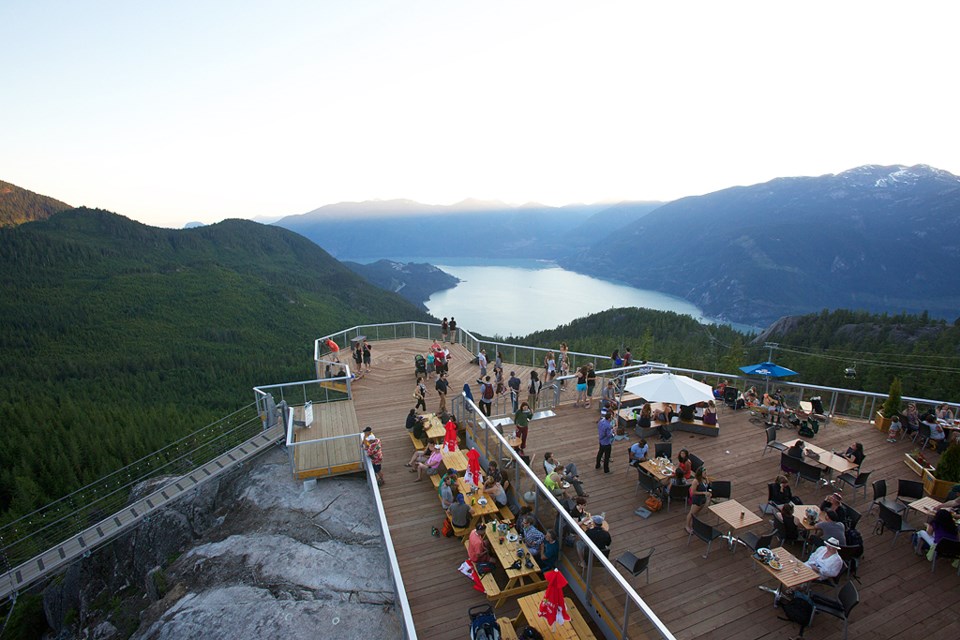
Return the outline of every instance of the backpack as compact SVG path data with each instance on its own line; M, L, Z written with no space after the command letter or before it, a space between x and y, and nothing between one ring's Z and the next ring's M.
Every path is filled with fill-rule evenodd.
M442 525L441 530L441 535L445 537L454 537L455 533L451 522L449 518L445 518Z
M484 604L471 607L468 611L471 620L470 635L471 640L501 640L500 629L495 616L492 606Z
M662 500L656 496L650 495L645 501L645 506L649 511L654 512L659 512L662 508Z
M854 529L847 529L845 532L845 542L847 546L860 546L864 544L862 536L858 530Z
M538 381L532 381L529 387L529 393L534 395L538 393L542 384Z
M809 422L805 421L801 425L798 431L798 435L802 437L813 438L817 433L810 427Z
M484 388L482 396L484 400L489 400L493 399L494 395L494 389L492 385L488 383L484 384Z
M793 598L788 601L782 599L780 605L783 609L786 617L781 619L791 621L800 625L800 635L802 636L804 630L810 623L814 608L813 600L805 593L798 591L793 593Z

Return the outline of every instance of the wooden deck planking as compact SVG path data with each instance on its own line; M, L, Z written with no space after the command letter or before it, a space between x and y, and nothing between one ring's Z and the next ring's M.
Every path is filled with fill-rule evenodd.
M358 444L354 439L342 438L335 441L310 444L311 440L348 435L355 436L359 434L360 430L354 405L348 401L313 404L314 422L308 427L294 427L294 441L302 444L294 447L294 455L298 478L303 479L358 471L361 467L357 460ZM304 421L304 411L302 406L294 407L294 417L296 421Z
M764 571L753 571L748 554L742 547L733 556L722 541L714 542L708 560L701 559L706 545L694 537L687 548L683 508L675 504L669 514L664 510L645 520L632 514L646 497L643 491L635 496L636 472L627 466L627 449L637 438L615 442L611 475L595 470L597 398L593 409L573 408L573 387L569 384L556 417L531 422L527 453L538 453L533 469L539 473L543 452L552 450L560 461L577 463L589 497L588 509L593 513L606 512L613 538L611 559L625 550L639 552L655 546L648 587L643 576L629 580L678 638L780 638L795 634L797 626L778 620L771 596L756 587L775 583ZM413 405L414 353L426 351L429 341L408 339L374 343L372 372L354 384L356 410L360 425L370 424L384 443L386 484L381 490L420 637L462 638L467 627L467 608L487 601L456 569L465 557L460 541L430 537L430 527L440 526L443 516L430 482L415 483L405 464L413 450L403 425L406 414ZM912 554L908 536L901 535L893 549L889 532L877 538L872 532L875 516L869 516L860 524L867 555L860 568L861 603L851 615L849 638L915 638L920 628L926 638L956 637L957 621L951 613L960 599L960 582L949 562L940 562L933 577L928 563ZM766 497L766 486L779 472L779 456L773 450L761 457L765 441L763 428L748 421L749 412L726 409L720 413L721 432L718 438L678 432L673 439L674 456L683 446L702 458L712 478L733 481L733 497L755 512ZM855 438L866 445L865 470L874 470L870 480L885 479L895 488L897 478L914 478L902 461L903 453L913 450L909 442L890 444L871 425L851 420L844 428L828 423L812 441L826 449L845 449ZM451 398L466 382L475 383L478 371L466 349L452 347ZM839 638L842 622L820 615L806 636L816 638ZM819 502L828 493L802 481L794 492L810 502ZM872 499L847 490L847 501L864 514ZM498 616L515 616L517 607L512 600L496 610ZM428 383L427 409L434 411L438 402L432 384ZM616 620L622 614L623 598L609 606ZM525 382L530 368L507 365L506 370L514 368ZM780 439L795 437L795 431L784 429ZM715 526L718 518L705 512L706 520ZM918 525L922 519L915 513L911 521ZM750 530L766 532L766 524Z

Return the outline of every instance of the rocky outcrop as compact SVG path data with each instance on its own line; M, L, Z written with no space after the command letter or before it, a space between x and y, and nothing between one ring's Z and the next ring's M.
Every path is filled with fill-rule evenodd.
M277 449L261 455L247 470L203 486L195 495L183 499L148 520L131 533L100 550L68 571L44 592L45 612L58 637L164 639L202 638L206 640L281 637L291 639L311 637L366 638L374 628L385 637L402 636L373 499L364 478L334 478L320 481L312 490L293 480L285 454Z

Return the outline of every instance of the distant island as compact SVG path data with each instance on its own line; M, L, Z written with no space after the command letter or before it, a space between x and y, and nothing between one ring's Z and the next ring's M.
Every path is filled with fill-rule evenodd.
M430 264L422 263L402 263L383 259L369 264L344 261L344 265L373 285L397 294L425 310L425 302L436 292L455 287L461 280Z

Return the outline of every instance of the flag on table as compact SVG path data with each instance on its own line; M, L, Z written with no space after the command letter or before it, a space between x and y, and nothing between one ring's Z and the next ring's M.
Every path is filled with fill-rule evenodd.
M555 569L546 573L545 577L548 583L543 600L540 605L538 615L546 620L549 625L556 626L570 620L563 593L563 587L568 584L566 580L558 570Z

